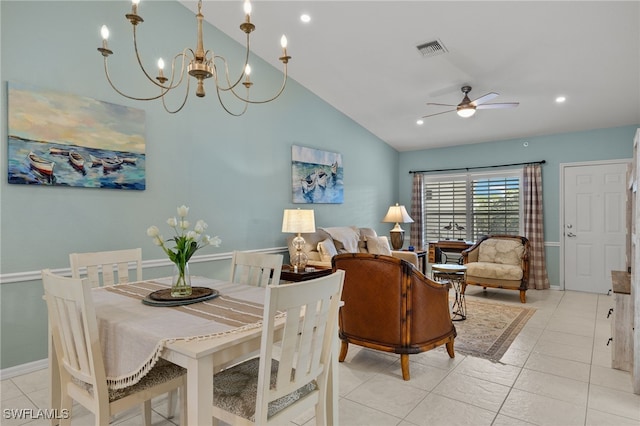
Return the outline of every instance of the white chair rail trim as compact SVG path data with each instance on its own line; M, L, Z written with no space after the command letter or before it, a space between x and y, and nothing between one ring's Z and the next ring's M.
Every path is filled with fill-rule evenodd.
M4 284L20 282L34 281L41 280L42 275L41 270L0 274L0 284ZM232 252L216 253L218 254L197 255L192 257L188 263L192 264L232 259ZM155 259L143 260L141 268L146 269L167 266L171 266L172 262L167 257ZM264 253L288 253L288 247L274 247L270 248L253 250L244 250L249 252ZM71 268L50 269L52 273L64 276L71 277ZM129 269L133 269L131 265Z

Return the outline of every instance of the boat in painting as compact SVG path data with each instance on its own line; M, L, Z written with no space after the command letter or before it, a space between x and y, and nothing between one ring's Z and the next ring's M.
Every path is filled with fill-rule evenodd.
M104 158L102 159L102 163L104 170L113 170L117 169L121 167L123 163L122 159L118 158L119 157L116 157L112 158Z
M303 193L308 193L314 190L315 190L317 183L317 177L316 172L313 172L303 179L301 179L301 186Z
M317 183L318 186L324 189L327 185L328 175L327 173L321 170L320 171L316 171L316 175Z
M53 171L55 164L55 162L47 160L37 155L32 151L28 155L29 162L31 167L35 169L41 173L47 175L53 175Z
M118 165L127 164L135 165L137 162L137 158L133 157L120 157L116 156L112 157L99 158L92 155L90 155L90 160L92 163L92 167L102 165L104 165L105 160L108 163L107 166L108 167L114 164L120 164Z
M73 166L80 170L84 168L85 160L82 156L82 155L77 152L72 150L73 151L69 151L69 160Z
M54 147L50 147L49 149L49 153L55 155L69 155L70 151L59 148Z
M331 171L332 175L336 175L337 174L338 164L339 163L335 162L331 165Z

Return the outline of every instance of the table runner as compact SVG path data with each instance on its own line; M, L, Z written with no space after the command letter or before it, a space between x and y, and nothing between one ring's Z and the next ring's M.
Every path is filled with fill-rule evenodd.
M209 339L261 326L265 289L198 277L192 277L192 285L212 288L219 291L220 296L210 300L190 305L171 307L155 307L142 304L141 300L152 291L170 286L170 278L150 280L94 289L93 296L108 385L111 389L120 389L137 383L155 364L160 357L166 344L178 340Z

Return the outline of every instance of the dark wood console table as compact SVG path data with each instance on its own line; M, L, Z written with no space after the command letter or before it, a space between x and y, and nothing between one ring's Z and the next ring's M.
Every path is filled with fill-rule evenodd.
M428 259L431 264L437 263L441 263L441 251L461 252L471 247L474 243L469 241L453 240L442 240L440 241L429 241L429 250Z
M289 265L283 265L280 278L282 281L293 282L298 282L305 281L329 275L332 273L332 268L315 267L313 271L304 271L294 272L292 267Z

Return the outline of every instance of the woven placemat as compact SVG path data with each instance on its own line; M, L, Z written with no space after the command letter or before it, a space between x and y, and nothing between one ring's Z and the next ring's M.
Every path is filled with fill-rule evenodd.
M205 287L192 287L192 294L188 296L176 297L171 296L171 289L169 288L155 291L151 293L142 300L143 304L154 306L178 306L201 302L212 299L220 295L217 290Z

